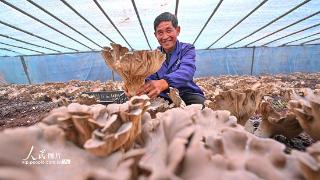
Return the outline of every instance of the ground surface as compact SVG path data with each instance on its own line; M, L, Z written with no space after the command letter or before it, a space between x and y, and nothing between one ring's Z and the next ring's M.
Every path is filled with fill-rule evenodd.
M29 126L34 124L40 121L42 117L46 115L49 111L53 109L58 106L55 103L51 102L39 101L41 102L31 101L24 101L16 99L13 100L3 99L0 98L0 130L2 130L6 128L10 128L24 126Z

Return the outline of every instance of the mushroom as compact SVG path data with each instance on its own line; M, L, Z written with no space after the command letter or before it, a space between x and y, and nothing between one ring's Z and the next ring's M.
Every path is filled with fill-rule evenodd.
M147 95L145 95L132 97L127 103L126 102L127 106L113 106L109 110L110 114L103 128L94 130L91 138L84 144L84 148L89 152L98 156L106 156L115 151L119 149L127 150L131 148L136 139L141 132L141 122L142 114L145 112L149 105L149 99ZM125 107L127 109L120 109Z
M172 101L175 107L179 107L183 108L187 106L186 105L185 103L181 98L179 94L179 90L175 88L169 87L169 91L168 95Z
M71 115L68 111L68 108L64 106L61 107L57 108L56 108L50 111L50 112L46 117L42 119L42 123L43 122L49 125L58 124L58 122L64 120L71 119Z
M52 110L53 111L50 111L49 115L42 120L45 124L52 125L56 124L64 131L66 139L67 139L81 146L81 144L78 139L78 133L74 125L72 120L72 116L69 112L67 107L63 106Z
M180 168L180 164L183 159L186 146L188 139L193 133L194 127L189 113L184 110L180 108L175 108L169 110L165 112L159 117L156 118L160 120L159 124L160 123L154 131L149 132L149 137L145 140L146 142L145 146L146 152L139 163L139 166L144 169L151 172L150 179L162 179L166 178L173 179L177 179L174 173ZM179 117L178 119L175 117Z
M185 156L181 165L183 168L178 175L183 179L189 180L196 179L210 179L214 178L221 179L259 179L255 174L240 169L236 169L230 166L230 161L238 161L237 159L233 159L227 160L232 157L224 157L224 154L213 154L210 148L206 145L201 142L201 129L197 129L193 135L189 146L186 150ZM236 140L235 140L230 143L236 143ZM240 155L239 159L242 157Z
M91 105L90 112L92 115L92 119L91 117L88 121L90 122L94 129L98 128L102 128L106 125L108 116L108 114L106 106L101 104L94 104L96 105Z
M254 113L258 107L259 104L262 98L263 92L263 88L258 88L260 89L247 89L240 92L237 90L231 90L220 92L220 94L215 97L215 105L216 105L215 109L223 110L227 110L231 112L231 114L237 117L238 121L239 124L244 125L245 125L247 121Z
M68 111L71 115L71 118L74 126L77 132L78 136L76 144L80 145L82 147L83 144L91 137L91 133L92 133L94 129L93 128L90 124L89 119L90 117L91 119L92 115L90 112L90 107L85 105L81 105L76 103L73 103L68 106Z
M162 112L164 112L170 108L169 106L169 102L163 99L163 98L158 97L150 101L150 105L148 109L147 110L150 114L153 119L155 118L157 113Z
M298 135L303 131L294 113L290 112L290 111L283 114L278 112L271 106L269 102L263 102L260 104L259 111L261 112L262 116L262 120L254 134L259 137L272 137L272 136L277 134L281 134L290 139Z
M314 92L310 89L304 89L304 92L301 92L303 96L301 96L296 93L293 94L295 100L289 101L289 108L292 109L295 114L296 115L299 122L304 131L316 140L320 140L320 130L319 132L320 126L320 95L314 94Z
M293 149L292 155L296 157L299 162L300 166L301 169L305 179L309 179L311 180L316 179L320 179L320 142L317 142L306 149L306 152L307 153L294 150Z
M122 161L124 156L121 151L112 154L107 157L99 158L92 155L72 143L67 142L63 130L56 125L51 125L49 126L41 122L36 126L24 127L12 129L7 129L1 132L0 133L0 142L1 150L0 159L1 163L0 168L0 179L50 179L56 179L54 178L75 180L88 179L93 176L96 175L102 179L106 179L111 176L106 176L106 174L113 175L112 177L122 177L125 172L129 172L129 176L131 170L129 166L123 168L125 161ZM22 161L27 161L35 163L40 162L44 164L23 164ZM57 164L46 164L50 162L54 162ZM31 152L29 159L27 155ZM69 162L71 164L61 164ZM104 171L104 174L99 173Z
M298 165L294 158L288 156L283 152L286 147L282 144L271 139L262 139L240 129L227 127L223 129L221 133L214 137L211 137L206 143L208 147L212 150L213 156L210 158L217 163L223 161L226 165L222 171L228 171L235 172L239 171L245 174L251 174L257 176L253 179L259 178L266 179L282 179L286 178L293 179L301 179L301 174Z
M84 148L89 152L98 156L105 156L116 150L118 150L121 146L127 142L130 135L130 130L132 127L132 122L128 122L123 124L118 128L116 132L107 132L109 131L104 132L101 130L96 129L93 133L93 134L92 138L87 141L84 145ZM106 127L106 129L110 129L114 130L112 128Z
M137 90L143 85L146 78L159 70L162 64L165 59L165 55L160 52L159 50L151 51L146 50L129 52L127 48L122 46L118 44L111 43L112 49L108 47L105 47L102 52L102 55L105 61L110 68L118 73L121 77L124 82L124 85L130 95L132 96L136 95Z
M77 97L74 101L75 102L81 104L90 105L97 104L97 99L93 96L91 96L87 94L81 94L81 95Z
M145 149L146 147L146 155L141 158L140 165L141 167L151 172L150 179L162 179L166 178L173 179L179 179L178 172L185 169L183 164L185 160L185 154L190 144L190 138L194 138L194 133L196 128L201 130L199 142L211 135L217 134L222 127L235 126L240 128L242 127L236 124L236 119L229 119L230 112L226 111L221 111L215 112L210 109L199 110L195 109L192 110L179 108L173 108L163 113L156 118L160 120L160 125L154 130L149 132L150 134L146 142ZM194 166L198 166L195 163Z
M214 111L208 108L203 109L205 110L199 111L199 110L194 114L192 118L195 124L201 128L202 135L205 141L211 136L215 136L220 133L221 130L226 127L231 127L239 129L243 129L242 126L241 126L237 124L237 119L233 116L231 116L230 112L225 110L220 110Z

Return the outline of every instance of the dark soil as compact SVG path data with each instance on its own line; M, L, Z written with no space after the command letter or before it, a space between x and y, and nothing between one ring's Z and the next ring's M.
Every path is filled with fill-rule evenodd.
M306 148L315 142L310 136L304 133L301 133L300 135L296 137L291 139L287 139L285 136L281 135L276 135L272 138L286 145L286 149L285 152L290 153L292 149L303 151L305 151Z
M0 130L2 130L6 128L10 128L24 126L29 126L34 124L40 121L42 117L43 117L51 110L57 107L57 104L51 102L39 101L41 102L33 101L26 101L15 99L16 100L1 99L0 97Z

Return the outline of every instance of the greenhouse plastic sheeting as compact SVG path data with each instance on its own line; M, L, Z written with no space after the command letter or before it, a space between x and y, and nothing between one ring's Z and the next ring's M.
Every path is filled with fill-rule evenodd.
M44 56L32 56L24 57L27 68L28 73L32 84L48 82L65 82L71 80L99 80L104 81L112 79L112 74L111 70L107 67L105 63L102 59L100 53L81 53L77 54L54 55ZM2 75L4 80L9 83L18 83L27 84L28 82L26 74L24 72L22 64L19 57L13 58L2 58L0 61L0 75Z
M255 48L254 59L253 56L253 48L226 49L206 50L197 50L197 66L196 77L206 76L229 75L244 75L275 74L283 73L304 72L320 72L320 45L309 45L307 46L292 46L271 48L267 47L259 47Z
M228 49L206 50L197 50L197 59L196 64L197 70L195 74L196 77L207 76L213 76L229 74L232 75L241 75L250 74L251 67L252 53L252 48L245 48L241 49Z
M100 53L81 53L79 54L74 54L58 55L26 57L25 59L30 77L31 82L33 83L52 82L57 81L61 82L68 81L73 79L86 80L100 80L104 81L112 78L112 73L110 69L108 69L105 63L102 59Z
M197 56L196 64L197 70L194 77L229 75L250 75L252 71L252 75L285 73L302 72L320 72L320 45L309 45L307 46L297 46L273 48L261 47L255 49L251 48L226 49L206 50L196 50ZM31 83L58 82L64 82L75 79L80 80L102 80L100 81L112 80L112 72L106 65L99 52L94 52L90 53L39 56L24 56L26 67ZM25 73L21 59L18 57L9 57L0 59L0 76L9 83L28 84L28 79ZM115 74L115 80L120 80L119 76ZM255 51L254 56L253 60L253 51Z
M10 83L25 84L29 83L28 82L28 80L23 68L23 66L19 57L7 57L5 58L1 58L0 63L0 78L3 81Z
M320 72L320 44L315 46L296 46L292 47L270 48L256 48L255 53L255 57L253 67L253 75L256 75L266 73L278 74L279 73L307 72Z

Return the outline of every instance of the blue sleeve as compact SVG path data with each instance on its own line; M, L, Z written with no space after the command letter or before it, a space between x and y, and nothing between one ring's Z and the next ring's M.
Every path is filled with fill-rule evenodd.
M163 79L164 79L168 82L169 86L177 88L185 87L187 82L192 81L196 69L195 62L195 48L193 45L189 45L186 49L181 56L179 68L175 71L171 73L165 75Z
M156 73L155 73L151 75L145 79L145 82L152 80L158 80L157 75Z

